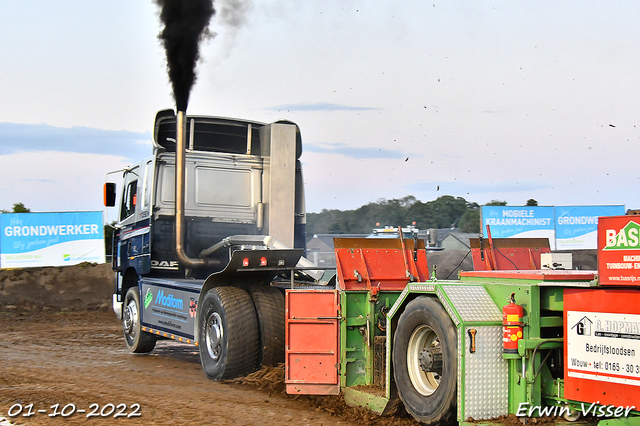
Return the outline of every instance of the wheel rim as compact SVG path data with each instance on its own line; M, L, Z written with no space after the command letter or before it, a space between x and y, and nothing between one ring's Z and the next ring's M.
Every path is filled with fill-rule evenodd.
M136 303L134 299L130 300L123 313L123 326L125 333L135 337L138 321L138 311Z
M410 380L414 387L421 395L428 396L432 395L437 389L440 383L440 376L437 372L429 371L424 371L420 361L421 354L428 349L441 346L434 330L426 325L422 325L415 329L410 338L408 343L407 354L407 366Z
M222 343L224 335L224 331L220 315L216 312L212 312L207 319L206 329L206 344L209 355L214 361L218 361L222 352Z

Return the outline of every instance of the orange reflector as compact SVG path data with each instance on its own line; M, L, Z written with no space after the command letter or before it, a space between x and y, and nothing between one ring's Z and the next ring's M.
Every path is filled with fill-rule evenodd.
M180 336L179 341L182 342L182 337L181 338Z
M262 266L266 266L267 265L267 261L266 257L261 257L260 261L260 265Z
M243 267L248 267L249 265L249 258L244 258L242 263Z

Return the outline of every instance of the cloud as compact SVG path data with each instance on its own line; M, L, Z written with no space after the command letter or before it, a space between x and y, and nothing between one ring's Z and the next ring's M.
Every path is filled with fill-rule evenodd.
M311 144L309 143L304 145L304 152L310 152L328 154L336 154L358 159L396 159L407 158L406 154L398 150L390 150L382 148L368 147L367 148L351 147L343 143L333 143Z
M509 194L523 192L530 192L549 189L554 186L545 182L526 181L518 182L514 181L504 182L453 181L428 181L424 180L405 186L408 193L413 194L437 191L442 195L449 195L464 196L467 194L472 194L476 196L484 194L493 194L502 193Z
M106 130L84 127L61 128L44 124L34 125L3 122L0 126L0 155L4 155L25 152L51 151L117 155L137 160L150 155L152 151L151 136L150 132L140 133L128 131L120 131Z
M371 107L367 107L353 106L329 103L300 103L298 104L285 104L267 108L267 109L275 111L303 111L307 112L314 111L366 111L379 110L379 108Z
M480 194L484 193L505 192L536 191L542 189L548 189L553 186L545 182L539 182L529 181L517 182L513 181L507 182L480 182L476 181L472 182L460 181L455 180L453 181L420 181L406 187L409 189L422 189L440 186L440 191L444 190L446 191L458 193L466 192Z
M91 211L102 210L102 186L108 172L120 169L129 164L128 160L122 156L87 153L44 151L24 152L0 155L0 209L10 209L14 202L22 202L33 211Z

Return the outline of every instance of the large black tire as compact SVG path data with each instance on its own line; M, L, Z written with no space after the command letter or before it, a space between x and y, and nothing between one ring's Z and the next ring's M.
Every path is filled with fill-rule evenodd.
M409 413L417 420L427 425L445 423L453 419L456 410L457 366L457 344L456 329L448 315L437 299L426 297L419 297L409 303L399 319L394 338L393 355L394 375L400 397ZM442 363L430 364L428 360L438 356L441 351Z
M260 347L258 357L258 368L262 365L269 366L276 366L280 363L284 363L285 341L285 302L283 293L277 288L265 285L261 286L257 285L250 288L250 293L257 313L259 332L259 337Z
M138 285L128 289L123 304L123 328L126 346L130 350L135 353L148 353L154 349L157 339L151 334L141 330L141 317L139 291Z
M257 364L258 354L258 327L255 309L251 298L245 290L233 287L214 287L207 292L198 307L199 350L202 369L209 378L214 380L231 379L248 373L254 370Z

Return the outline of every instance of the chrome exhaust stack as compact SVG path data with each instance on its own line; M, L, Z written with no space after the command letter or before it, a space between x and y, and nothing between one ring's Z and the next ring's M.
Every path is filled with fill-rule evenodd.
M204 259L192 259L186 254L185 247L185 236L186 232L185 221L185 207L186 143L186 124L184 111L178 111L176 118L176 154L175 181L176 185L175 190L175 229L176 255L180 263L186 267L193 268L205 267L207 263Z

